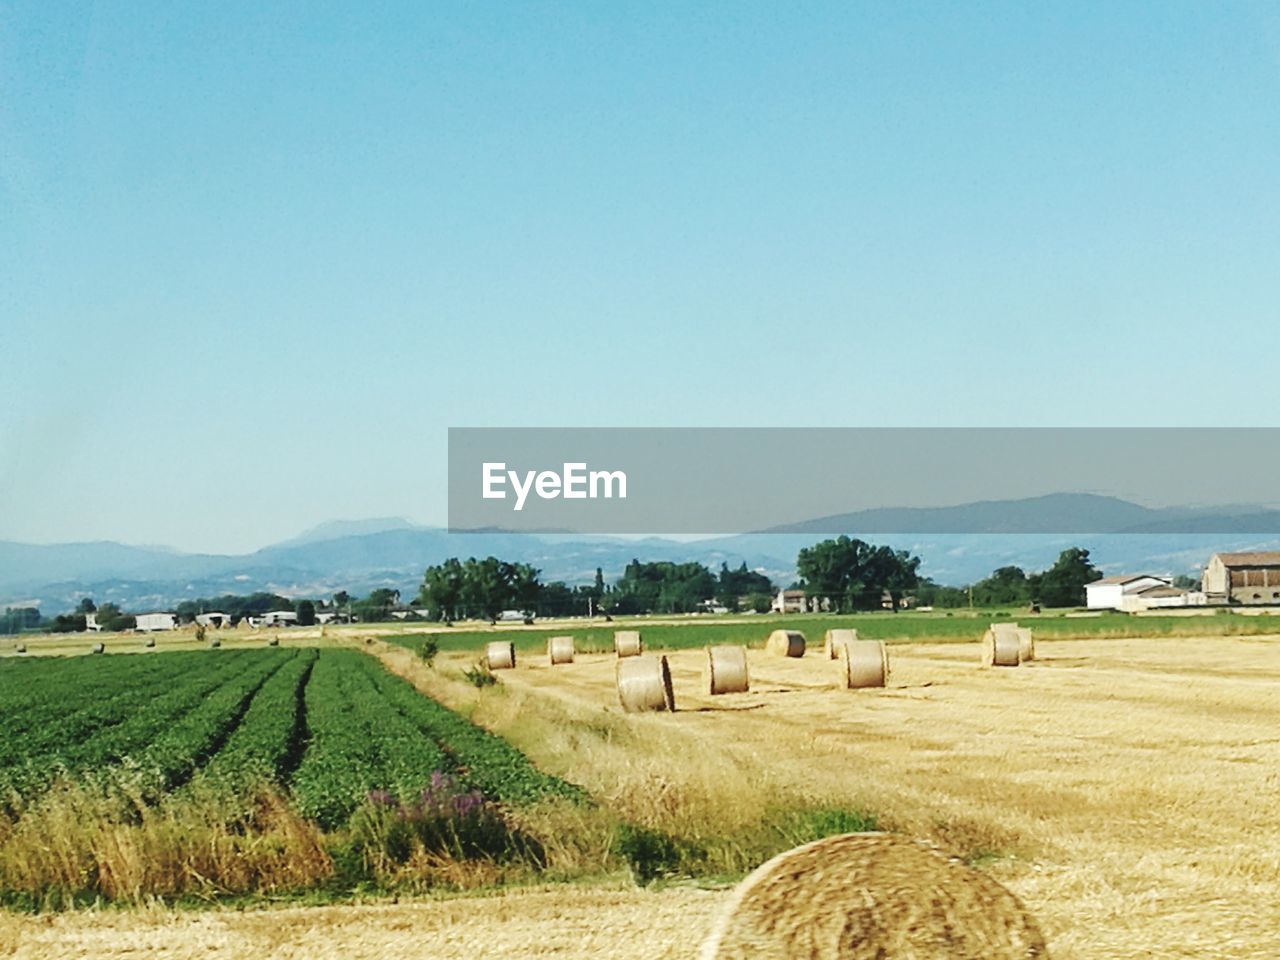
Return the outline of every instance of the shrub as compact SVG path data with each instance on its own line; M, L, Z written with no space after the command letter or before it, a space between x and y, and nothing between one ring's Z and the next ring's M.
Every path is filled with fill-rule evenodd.
M429 666L434 666L434 661L439 652L439 642L437 638L433 636L428 636L423 642L420 648L419 653L420 658Z
M496 685L498 680L485 664L478 662L475 666L463 672L463 679L477 688L481 689Z
M624 823L619 827L616 839L616 849L627 862L637 884L645 886L662 876L668 876L676 872L682 860L679 844L670 836L660 831Z

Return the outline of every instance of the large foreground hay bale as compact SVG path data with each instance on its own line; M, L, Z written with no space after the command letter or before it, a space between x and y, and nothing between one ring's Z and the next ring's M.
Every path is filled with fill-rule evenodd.
M777 656L797 658L803 656L805 652L805 639L804 634L796 631L776 630L770 634L765 647L770 654Z
M1015 625L1005 624L992 624L985 633L983 640L983 665L988 666L1018 666L1021 661L1021 641Z
M485 663L489 670L510 669L515 667L516 657L513 643L505 641L495 641L487 644L485 650Z
M1029 628L1018 627L1016 630L1019 638L1020 648L1020 658L1023 662L1035 660L1035 655L1034 640L1032 632Z
M882 641L868 640L844 642L839 645L839 654L841 682L845 689L885 687L889 674L889 664L886 645Z
M765 863L739 884L702 946L701 960L1042 960L1049 957L1043 935L1018 899L993 879L921 842L885 834L857 833L827 838L790 850Z
M834 629L825 631L824 638L824 659L838 659L840 645L858 640L857 630L852 629Z
M734 645L707 646L707 665L706 670L708 691L712 695L747 692L749 687L748 667L745 647Z
M572 663L574 659L574 638L570 636L555 636L548 639L548 655L551 666L561 664Z
M666 656L639 656L616 660L616 680L620 704L628 712L655 711L675 711L675 703L669 667Z
M643 651L643 644L640 632L632 630L615 631L614 638L615 652L618 657L632 657L641 655Z

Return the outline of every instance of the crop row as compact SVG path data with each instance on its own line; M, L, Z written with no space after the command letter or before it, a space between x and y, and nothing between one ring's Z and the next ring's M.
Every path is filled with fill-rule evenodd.
M359 652L325 651L315 665L305 691L305 707L310 743L291 782L298 809L329 829L342 823L372 790L387 790L406 797L421 790L447 762L443 752L395 711L387 709L378 696L366 669L369 659Z

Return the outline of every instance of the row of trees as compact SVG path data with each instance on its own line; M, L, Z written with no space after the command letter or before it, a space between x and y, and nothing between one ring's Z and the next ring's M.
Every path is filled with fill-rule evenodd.
M734 570L723 564L718 575L700 563L642 562L633 558L616 584L606 585L601 568L597 568L592 584L571 586L561 581L542 583L539 570L527 564L511 563L490 557L483 559L451 559L427 569L416 602L427 609L429 618L449 620L477 617L494 620L501 612L515 610L529 617L591 614L688 613L702 608L709 599L735 610L745 601L754 609L768 610L774 586L767 576L748 569L745 564Z
M687 613L704 608L708 599L730 610L768 611L776 588L767 576L742 564L734 569L722 563L718 574L700 563L642 562L633 558L616 584L608 585L599 567L591 584L543 583L535 566L489 558L450 559L427 569L415 602L432 619L451 620L475 617L493 620L504 611L515 610L527 616L560 616L589 614ZM1042 604L1053 607L1078 606L1084 602L1084 585L1099 577L1087 550L1075 547L1063 551L1050 569L1029 574L1017 566L1004 566L966 589L940 585L919 576L920 557L842 535L800 550L797 560L798 587L823 601L824 608L839 612L877 609L886 604L896 610L908 595L919 604L946 607ZM234 622L278 610L295 610L300 625L313 625L319 612L333 612L339 619L381 623L401 608L400 591L380 587L359 600L340 590L329 601L295 600L267 592L184 601L174 611L184 623L203 611L228 613ZM133 618L111 602L97 606L87 597L71 612L46 621L35 607L8 608L0 616L0 635L45 629L66 632L86 629L86 617L93 613L103 630L122 630L134 626Z

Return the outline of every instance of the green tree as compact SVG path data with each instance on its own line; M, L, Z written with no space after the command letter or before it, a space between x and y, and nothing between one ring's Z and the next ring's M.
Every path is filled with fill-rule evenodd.
M1042 604L1051 607L1062 607L1079 606L1085 603L1085 585L1099 579L1099 570L1090 563L1089 550L1077 547L1071 547L1061 553L1054 565L1037 578L1038 588L1033 597Z
M91 613L95 613L97 608L92 598L86 597L81 599L75 610L76 614L86 615Z
M975 603L984 606L1019 605L1025 604L1032 599L1030 582L1022 569L1016 566L1006 566L997 569L988 577L972 585L972 595Z
M899 601L918 585L920 559L904 551L895 551L886 546L874 546L861 540L842 535L802 549L797 557L797 569L801 586L807 593L828 599L837 611L879 608L884 594L889 593L896 611Z
M297 623L301 626L313 626L316 622L316 610L314 602L309 599L303 599L297 602L295 610L297 614Z

